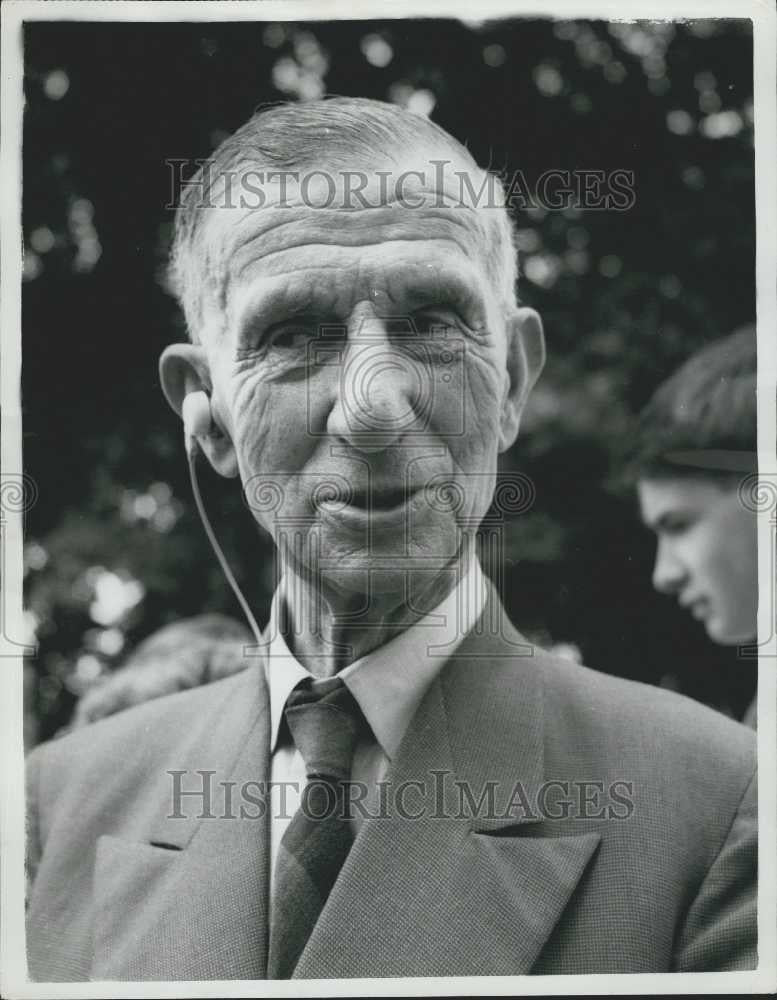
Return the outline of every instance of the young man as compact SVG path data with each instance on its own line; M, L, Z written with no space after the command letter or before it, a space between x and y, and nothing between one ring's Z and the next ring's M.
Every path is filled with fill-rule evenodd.
M735 645L755 640L758 596L756 515L741 499L739 487L747 475L756 472L756 341L754 328L747 327L704 347L660 386L641 414L634 463L642 519L658 538L653 580L655 588L663 593L676 596L679 603L704 624L709 638L718 644ZM755 725L755 701L746 712L745 721Z

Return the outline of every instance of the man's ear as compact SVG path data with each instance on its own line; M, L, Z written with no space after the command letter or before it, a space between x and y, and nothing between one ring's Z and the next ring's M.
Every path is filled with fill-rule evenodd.
M507 320L507 368L508 382L503 400L500 427L499 451L506 451L514 442L518 434L521 417L530 391L539 377L545 362L545 346L542 322L536 311L522 306Z
M187 394L203 390L210 399L212 391L209 363L204 348L199 345L178 343L168 346L161 355L159 365L160 378L164 394L171 408L182 417L183 401ZM209 433L197 436L198 444L215 470L225 478L235 478L239 473L235 450L231 439L218 420L211 400L211 428Z

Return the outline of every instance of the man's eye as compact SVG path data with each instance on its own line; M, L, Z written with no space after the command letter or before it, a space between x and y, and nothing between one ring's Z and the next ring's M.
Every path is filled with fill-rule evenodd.
M318 323L313 320L295 320L277 324L270 329L267 334L267 339L270 346L285 349L291 349L303 347L318 334Z
M690 528L692 523L690 519L686 518L677 517L664 520L661 526L661 533L672 536L681 534Z
M437 332L443 332L447 330L457 328L459 324L458 318L453 310L441 307L426 309L414 313L413 319L415 328L418 333L433 334Z

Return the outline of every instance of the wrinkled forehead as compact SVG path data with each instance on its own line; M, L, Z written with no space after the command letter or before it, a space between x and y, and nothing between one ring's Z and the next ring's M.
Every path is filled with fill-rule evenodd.
M336 248L352 250L351 260L361 263L360 249L375 254L382 248L395 255L422 241L448 251L455 266L455 258L468 258L486 278L488 249L496 244L497 213L503 211L499 184L493 176L464 162L447 159L441 154L439 158L423 158L368 168L351 167L313 168L282 172L251 167L221 180L214 188L204 227L205 253L219 299L224 304L229 287L253 271L294 267L293 252L319 247L321 261Z

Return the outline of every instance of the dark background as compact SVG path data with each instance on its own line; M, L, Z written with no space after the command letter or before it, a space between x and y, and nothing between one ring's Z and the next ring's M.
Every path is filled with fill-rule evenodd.
M213 609L241 616L206 542L190 498L179 424L163 401L155 366L162 347L186 334L162 276L172 220L170 159L205 157L262 102L344 93L409 103L466 143L480 163L534 180L546 169L634 170L637 203L628 212L531 210L514 213L522 259L521 298L544 317L550 359L524 421L522 436L504 463L533 477L535 506L508 524L503 596L513 621L543 644L573 643L590 667L678 688L725 711L740 714L755 688L755 664L708 642L701 626L650 587L654 541L640 526L633 496L616 484L619 457L632 415L662 379L697 347L755 318L751 30L749 21L697 21L683 24L527 21L469 22L421 20L290 24L33 23L25 26L23 385L25 470L38 483L38 500L26 517L27 615L40 647L27 666L27 742L47 738L68 721L77 697L121 662L138 641L165 623ZM235 486L205 475L206 500L231 562L261 620L266 617L272 578L271 542L256 530Z

